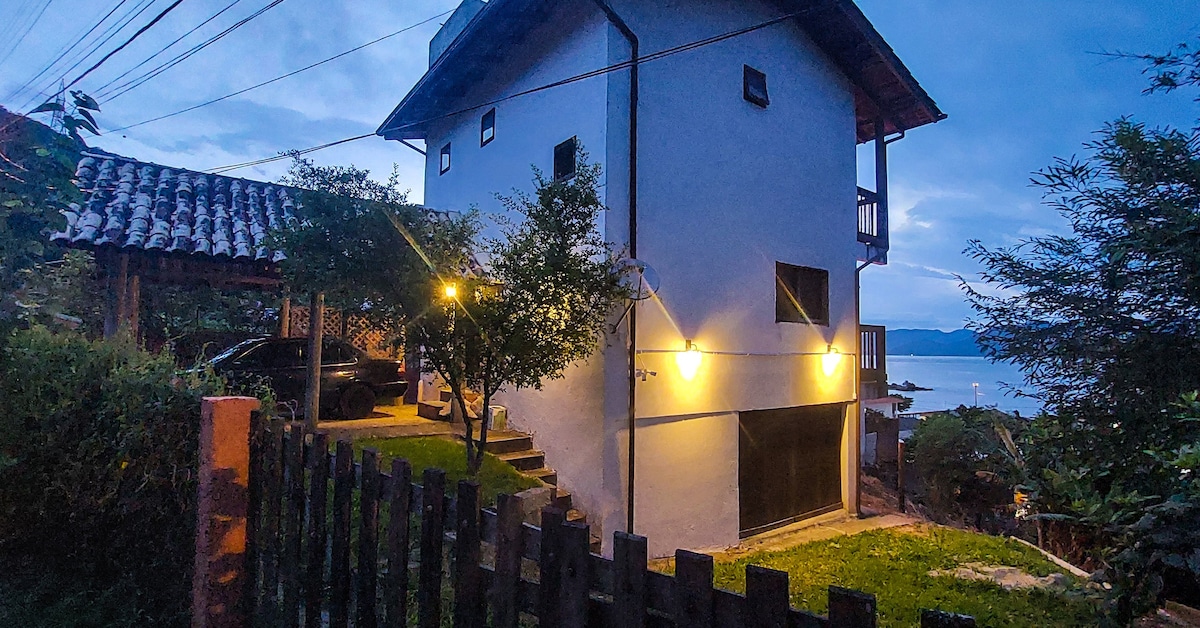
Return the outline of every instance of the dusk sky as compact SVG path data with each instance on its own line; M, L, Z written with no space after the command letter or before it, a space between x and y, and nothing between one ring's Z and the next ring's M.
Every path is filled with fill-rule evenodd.
M1127 114L1153 125L1192 126L1200 115L1191 93L1146 96L1141 63L1104 56L1101 52L1161 52L1200 36L1200 1L1071 0L994 2L859 0L860 7L950 119L915 130L891 148L891 264L864 271L862 321L896 327L956 329L969 317L955 274L971 280L978 268L961 254L969 238L997 246L1064 228L1029 185L1030 173L1051 163L1054 157L1076 155L1105 123ZM115 129L183 109L265 81L425 20L423 25L319 67L195 111L88 140L94 146L149 161L201 171L372 132L427 68L428 42L457 0L362 1L284 0L238 30L139 87L114 98L111 89L151 69L269 4L267 0L186 0L158 24L76 86L101 100L101 129ZM169 0L127 0L105 26L134 6L148 8L98 51L70 71L75 51L35 82L36 89L13 94L117 3L91 0L0 0L0 13L17 18L0 23L0 105L25 112L40 102L37 91L55 88L61 75L71 80L169 4ZM422 199L422 157L397 143L370 138L311 154L319 164L357 164L384 178L395 162L414 202ZM124 78L108 83L232 2L226 12ZM229 174L272 181L287 169L282 161ZM860 174L864 186L874 187L871 171Z

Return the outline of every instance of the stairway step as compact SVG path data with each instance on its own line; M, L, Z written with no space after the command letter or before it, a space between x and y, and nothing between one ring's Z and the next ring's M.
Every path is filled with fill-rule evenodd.
M557 473L552 469L543 466L543 467L522 472L526 475L537 478L549 485L553 486L557 484Z
M565 521L572 522L587 523L587 518L586 514L579 510L573 508L565 512Z
M532 450L533 446L532 439L530 435L517 432L509 432L489 432L488 436L487 451L497 455Z
M594 554L601 555L602 553L602 537L595 535L591 535L589 542L589 551Z
M497 457L506 462L518 470L523 471L528 471L540 468L544 466L545 458L544 452L537 450L527 450L501 454L500 453Z
M561 510L566 511L571 510L573 506L572 495L570 492L560 487L556 487L555 495L551 505Z

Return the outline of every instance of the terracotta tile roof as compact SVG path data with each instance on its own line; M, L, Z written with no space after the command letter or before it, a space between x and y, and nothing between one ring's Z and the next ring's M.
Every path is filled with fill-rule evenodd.
M268 249L265 236L293 219L297 190L278 185L176 169L108 154L86 153L77 166L76 179L85 199L83 206L74 203L62 212L68 221L66 229L52 235L51 239L72 246L86 248L110 246L119 248L234 259L276 262L284 258L284 252Z

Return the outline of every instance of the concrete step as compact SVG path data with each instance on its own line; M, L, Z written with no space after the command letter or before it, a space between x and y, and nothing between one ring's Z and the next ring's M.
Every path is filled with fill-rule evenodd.
M501 454L496 456L509 464L519 471L528 471L540 468L544 466L545 458L544 452L537 450L526 450Z
M594 554L601 555L602 553L602 540L600 536L594 534L590 536L589 545L589 551Z
M533 444L531 436L520 432L510 431L505 431L495 432L489 431L488 436L487 451L497 455L532 450Z
M573 505L572 496L570 492L560 487L556 487L555 496L551 503L551 505L565 512L572 509Z
M524 471L522 472L526 475L537 478L549 485L553 486L557 484L557 473L552 469L542 466L544 467Z
M570 522L587 523L587 518L586 514L579 510L573 508L566 511L565 516L565 521Z

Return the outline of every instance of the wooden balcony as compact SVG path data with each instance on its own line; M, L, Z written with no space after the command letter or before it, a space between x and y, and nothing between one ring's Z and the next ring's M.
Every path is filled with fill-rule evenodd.
M887 380L886 355L886 328L882 326L870 325L860 325L860 399L874 399L888 395Z
M885 264L889 243L887 208L880 203L878 195L874 192L858 186L857 190L858 206L858 226L857 241L865 245L859 257L860 261Z

